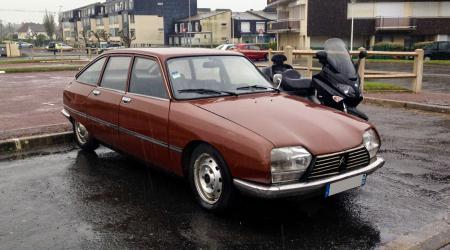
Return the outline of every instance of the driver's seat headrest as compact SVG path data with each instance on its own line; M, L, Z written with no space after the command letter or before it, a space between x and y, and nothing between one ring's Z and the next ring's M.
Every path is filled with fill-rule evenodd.
M287 62L287 57L285 55L281 54L277 54L273 56L271 60L274 64L278 65L283 64L286 60Z

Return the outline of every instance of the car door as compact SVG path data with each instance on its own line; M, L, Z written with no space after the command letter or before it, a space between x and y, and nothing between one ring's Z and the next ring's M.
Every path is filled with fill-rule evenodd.
M100 82L99 86L90 93L87 101L86 110L89 119L92 120L92 124L91 133L100 141L113 147L118 146L118 138L119 106L123 96L124 96L132 57L124 55L117 55L109 57Z
M170 104L167 85L164 80L159 61L154 58L148 57L135 57L131 71L128 90L123 97L120 104L119 121L119 130L120 148L125 151L147 162L160 166L167 166L169 160L168 137L168 120Z

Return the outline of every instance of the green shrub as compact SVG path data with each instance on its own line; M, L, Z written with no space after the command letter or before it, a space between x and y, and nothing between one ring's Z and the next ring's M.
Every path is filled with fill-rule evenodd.
M383 42L379 42L381 43L376 43L373 48L373 50L378 51L403 51L404 49L404 45L397 43Z
M414 44L414 49L422 49L428 45L432 44L434 42L432 41L426 41L424 42L419 42Z

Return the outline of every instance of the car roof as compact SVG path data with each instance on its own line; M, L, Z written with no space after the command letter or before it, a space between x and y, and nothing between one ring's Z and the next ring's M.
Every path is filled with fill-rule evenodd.
M106 54L136 54L154 56L159 58L162 60L166 60L171 58L191 56L197 56L226 55L228 56L233 55L238 56L242 56L242 54L237 52L220 50L213 49L195 48L134 48L130 49L119 49L107 52Z

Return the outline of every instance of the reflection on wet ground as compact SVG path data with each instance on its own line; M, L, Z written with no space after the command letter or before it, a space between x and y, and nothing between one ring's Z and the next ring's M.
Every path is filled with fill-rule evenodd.
M383 149L381 153L387 160L386 166L368 178L367 186L328 199L318 198L304 200L296 198L270 201L242 197L238 205L227 214L219 216L208 213L199 208L192 197L188 185L184 180L147 167L133 160L106 149L97 150L96 154L75 151L0 163L0 241L5 249L40 248L161 248L168 249L191 248L291 249L306 248L343 248L368 249L376 247L402 234L417 230L449 213L450 189L449 151L450 139L450 117L367 106L363 108L378 127L383 137Z

